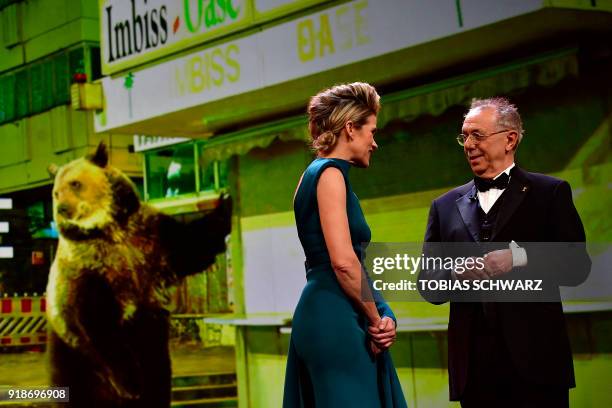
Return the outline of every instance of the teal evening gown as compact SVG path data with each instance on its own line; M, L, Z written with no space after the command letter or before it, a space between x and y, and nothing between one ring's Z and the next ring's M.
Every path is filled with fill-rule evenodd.
M331 158L317 158L306 169L294 201L294 210L299 237L306 256L306 284L294 313L285 380L283 408L315 407L320 408L355 407L378 408L407 407L389 351L385 351L374 357L369 348L367 331L368 323L366 318L348 298L339 284L331 265L320 223L316 193L319 177L326 167L335 167L341 170L345 178L347 197L347 212L352 244L358 259L362 259L362 243L370 242L371 234L356 196L352 190L348 178L349 162L341 159ZM396 321L394 314L378 292L371 288L380 315L389 317Z

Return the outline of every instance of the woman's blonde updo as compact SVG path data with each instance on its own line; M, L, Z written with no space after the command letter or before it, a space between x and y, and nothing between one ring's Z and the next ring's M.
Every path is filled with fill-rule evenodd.
M347 122L351 121L357 130L367 122L368 117L373 114L377 115L380 108L380 98L374 87L366 83L354 82L354 83L338 85L320 92L311 98L308 106L309 124L309 129L312 139L312 148L319 153L330 152L336 144L342 130Z

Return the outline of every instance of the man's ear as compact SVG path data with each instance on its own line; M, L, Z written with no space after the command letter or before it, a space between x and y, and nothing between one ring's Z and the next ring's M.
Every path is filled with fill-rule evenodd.
M47 170L50 176L50 178L54 179L59 169L59 168L56 164L52 163L47 166Z
M518 133L515 131L510 131L509 133L508 131L507 142L508 140L507 147L507 151L511 151L516 150L518 143Z
M94 164L102 168L106 167L108 163L108 153L106 144L102 140L96 149L95 153L88 155L87 159Z

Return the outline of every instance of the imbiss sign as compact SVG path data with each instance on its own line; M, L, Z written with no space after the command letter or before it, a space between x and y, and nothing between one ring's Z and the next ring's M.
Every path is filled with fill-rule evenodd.
M100 0L101 18L101 53L103 74L108 75L181 50L246 26L251 22L251 1L245 0Z

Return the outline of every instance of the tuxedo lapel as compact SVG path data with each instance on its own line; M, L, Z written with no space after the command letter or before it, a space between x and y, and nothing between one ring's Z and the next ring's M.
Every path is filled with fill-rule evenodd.
M474 184L472 187L467 193L456 200L456 204L464 224L469 232L474 241L479 242L478 209L477 192Z
M507 189L503 194L503 198L496 223L493 231L492 232L491 240L494 241L497 235L508 222L525 197L527 192L530 190L530 184L519 167L515 167L512 172L510 182Z

